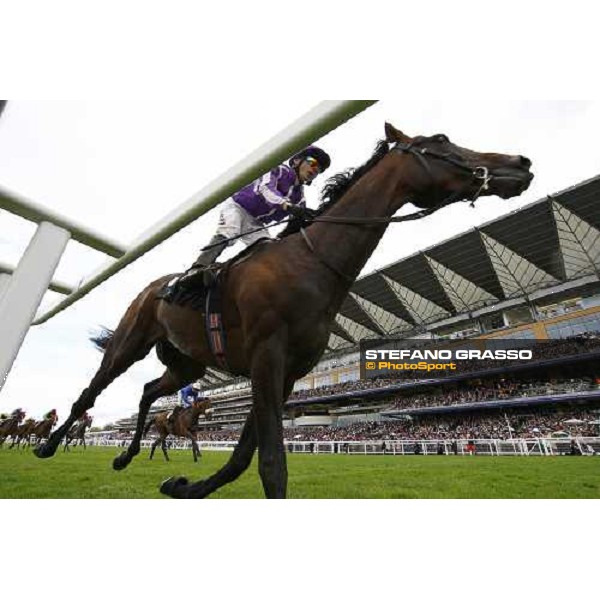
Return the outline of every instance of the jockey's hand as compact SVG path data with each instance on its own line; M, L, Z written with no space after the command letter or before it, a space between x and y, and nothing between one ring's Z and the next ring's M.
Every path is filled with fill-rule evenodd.
M301 219L305 221L312 221L315 215L315 211L304 206L287 203L287 211L292 215L297 218Z

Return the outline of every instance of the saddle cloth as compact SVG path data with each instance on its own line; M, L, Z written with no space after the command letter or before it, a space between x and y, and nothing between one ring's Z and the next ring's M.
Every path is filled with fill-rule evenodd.
M171 280L159 291L157 297L168 303L172 303L179 306L186 306L202 312L204 318L205 330L211 352L220 368L229 371L226 356L226 333L223 326L222 315L222 304L221 289L230 268L244 261L254 254L258 248L267 243L272 243L276 241L271 239L261 239L247 248L237 256L226 263L222 264L217 263L212 269L214 273L213 284L207 288L202 284L190 289L179 289L177 285L178 277Z

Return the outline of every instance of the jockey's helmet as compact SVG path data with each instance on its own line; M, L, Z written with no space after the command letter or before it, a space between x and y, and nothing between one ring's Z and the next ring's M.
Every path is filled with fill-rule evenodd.
M303 160L310 157L316 159L320 167L321 173L328 169L331 163L331 157L323 150L316 146L310 146L295 154L289 161L290 165L299 160Z

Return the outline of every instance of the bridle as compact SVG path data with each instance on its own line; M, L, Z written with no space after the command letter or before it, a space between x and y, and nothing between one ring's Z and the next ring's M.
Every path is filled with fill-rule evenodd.
M484 191L489 190L489 185L493 178L487 167L482 166L472 167L446 154L442 154L430 149L425 146L421 147L415 144L414 139L411 143L405 144L399 141L389 152L407 153L414 157L430 176L435 179L428 159L433 158L450 164L457 168L470 174L471 179L464 188L456 191L439 203L429 208L418 211L409 215L394 217L340 217L323 215L313 217L310 222L322 222L336 224L349 224L369 226L417 220L429 215L450 204L460 201L467 201L472 206ZM339 276L352 284L355 278L346 274L328 261L315 247L304 228L300 228L300 232L309 249L322 263ZM481 182L478 188L472 196L465 198L465 193L471 186L474 180Z
M463 188L456 191L446 198L432 207L418 211L409 215L394 217L330 217L326 215L314 217L310 222L323 222L345 224L359 224L370 225L394 223L421 219L448 205L460 201L469 202L471 207L484 191L488 190L493 177L489 172L488 168L483 166L471 167L463 162L457 160L446 154L442 154L426 147L417 146L414 141L408 144L398 142L389 152L406 153L411 154L433 179L434 177L431 167L427 159L431 157L450 164L471 175L471 179ZM464 197L474 180L482 182L471 197Z

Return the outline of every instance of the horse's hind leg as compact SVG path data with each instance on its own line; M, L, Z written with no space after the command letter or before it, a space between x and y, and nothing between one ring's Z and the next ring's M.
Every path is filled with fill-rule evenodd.
M147 416L151 406L157 399L173 393L195 380L204 376L205 367L179 352L169 342L161 341L157 347L157 353L159 358L168 368L160 378L145 385L143 395L140 402L135 434L130 447L113 461L113 467L118 470L125 468L140 451L140 445Z
M190 381L185 381L168 369L162 377L146 384L144 390L142 398L140 402L135 434L133 439L128 449L119 456L113 460L113 469L120 470L125 468L140 451L144 427L148 413L154 401L162 397L172 394L186 385Z
M170 461L167 450L166 438L163 438L161 441L161 448L163 452L165 460L168 462Z
M143 310L143 303L148 294L142 293L132 304L119 324L106 348L104 356L100 367L90 383L89 387L84 390L77 401L72 406L70 415L64 423L52 434L44 445L39 445L33 452L40 458L47 458L53 456L59 444L71 427L85 412L93 407L96 399L104 389L132 365L145 357L160 338L162 333L153 318L153 314L149 314L147 309Z

